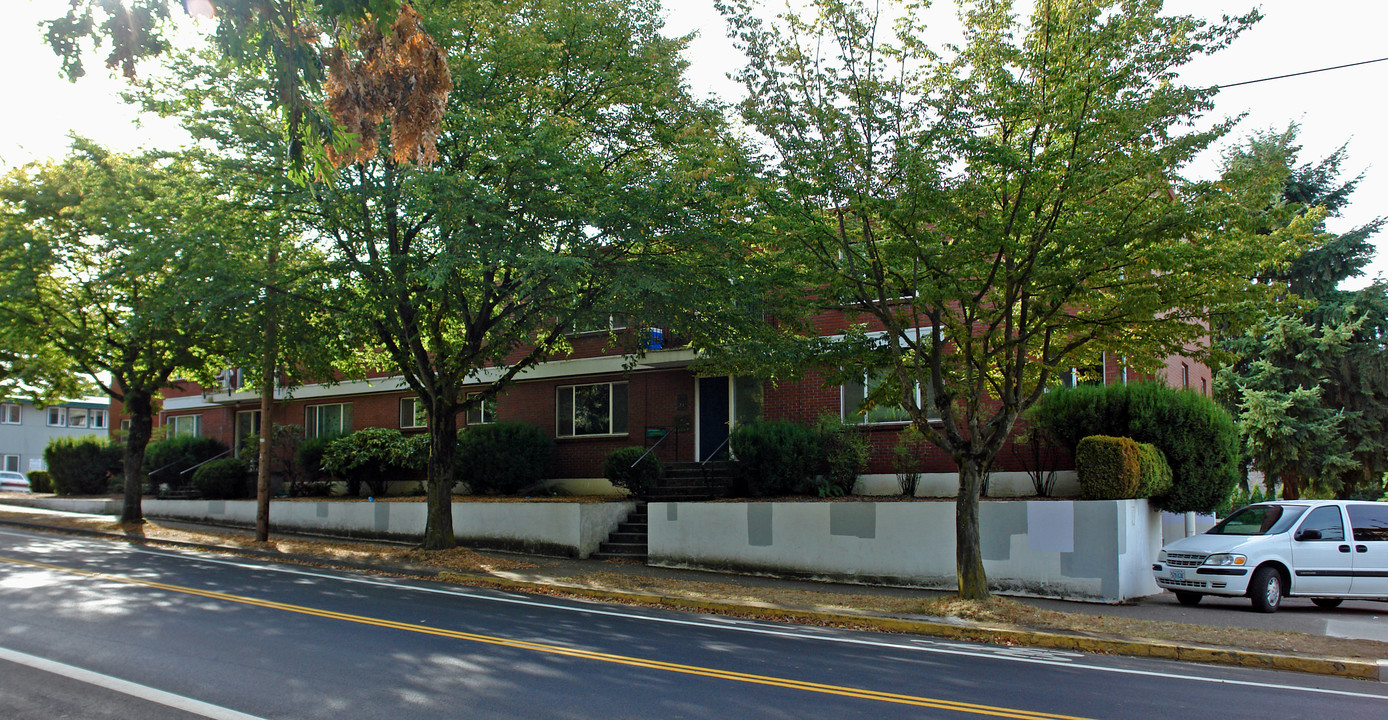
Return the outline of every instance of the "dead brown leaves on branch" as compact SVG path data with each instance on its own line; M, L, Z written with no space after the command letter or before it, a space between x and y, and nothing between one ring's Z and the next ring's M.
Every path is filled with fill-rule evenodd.
M442 122L447 97L452 85L446 54L423 27L421 16L408 4L403 4L390 33L382 35L370 17L354 22L350 30L357 36L351 58L341 47L335 47L324 55L328 71L326 83L327 107L337 124L358 137L358 145L341 153L330 144L327 148L329 160L337 166L369 160L378 153L377 126L386 119L391 120L391 156L397 163L427 165L437 160L436 144Z

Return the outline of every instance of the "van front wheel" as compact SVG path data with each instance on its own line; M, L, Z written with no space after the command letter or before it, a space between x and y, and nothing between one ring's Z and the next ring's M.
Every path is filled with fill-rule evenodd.
M1282 576L1275 567L1265 566L1257 569L1252 578L1248 592L1255 610L1265 613L1272 613L1278 610L1283 595L1282 586Z

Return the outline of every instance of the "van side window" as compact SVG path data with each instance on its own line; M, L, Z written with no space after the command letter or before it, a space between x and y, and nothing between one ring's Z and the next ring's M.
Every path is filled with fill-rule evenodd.
M1320 534L1320 539L1324 541L1343 541L1345 537L1341 513L1337 506L1327 506L1318 508L1310 512L1300 528L1298 534L1310 530L1318 530Z
M1355 541L1388 541L1388 505L1368 504L1356 504L1347 506Z

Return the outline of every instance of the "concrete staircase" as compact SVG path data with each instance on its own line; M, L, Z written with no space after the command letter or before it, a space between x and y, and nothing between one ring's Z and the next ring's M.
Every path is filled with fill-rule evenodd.
M657 502L675 502L713 499L726 496L732 483L732 464L725 461L712 461L705 463L691 462L669 463L664 466L664 477L648 492L649 500Z
M635 507L609 536L607 540L601 543L598 551L590 556L595 559L624 559L644 561L647 557L648 515L645 501L637 501Z
M676 502L705 500L727 496L732 480L732 463L719 461L704 463L691 462L665 464L663 477L648 494L648 500L658 502ZM648 555L648 526L647 501L637 501L634 509L618 526L590 557L597 559L623 559L645 561Z

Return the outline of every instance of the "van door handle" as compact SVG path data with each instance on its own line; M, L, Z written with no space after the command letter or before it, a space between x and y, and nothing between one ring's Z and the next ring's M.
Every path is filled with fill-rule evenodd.
M1350 545L1338 545L1338 550L1343 553L1350 553Z
M1367 546L1363 545L1356 545L1355 548L1357 553L1367 553Z

